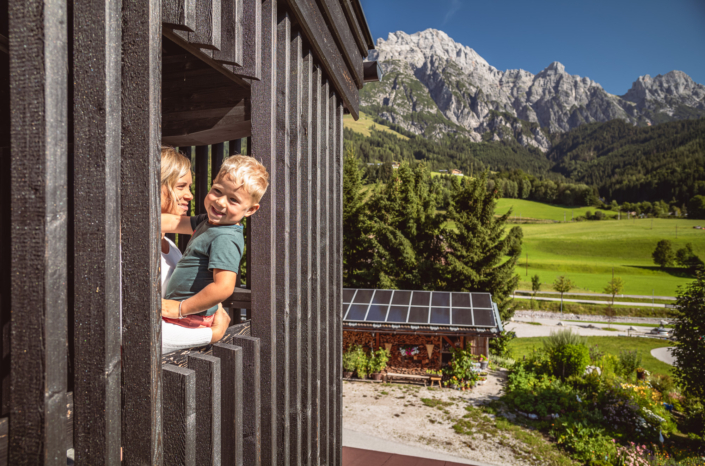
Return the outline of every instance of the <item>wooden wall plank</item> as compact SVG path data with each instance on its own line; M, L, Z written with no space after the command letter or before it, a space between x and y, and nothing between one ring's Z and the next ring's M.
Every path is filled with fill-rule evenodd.
M67 18L66 3L47 0L13 0L8 2L9 26L11 125L11 201L11 262L5 265L11 267L11 396L9 454L9 464L57 465L66 463L62 425L65 414L67 306L66 280L67 178Z
M320 225L319 242L321 258L320 267L320 325L321 337L320 374L321 392L320 396L321 424L320 438L321 446L321 464L330 465L330 437L331 429L330 406L330 360L329 356L331 332L329 326L330 296L329 292L330 284L329 261L330 261L329 242L330 221L329 216L329 195L331 187L329 183L330 138L329 134L330 128L330 105L329 101L331 90L329 79L324 79L321 89L321 145L319 161L321 182L320 201L321 216Z
M356 120L359 115L359 96L357 87L351 72L346 65L330 31L327 26L325 20L316 0L292 0L290 4L292 12L301 28L305 32L306 38L314 50L330 81L330 85L335 89L344 102L347 109Z
M73 195L74 199L74 343L75 459L80 464L120 464L120 383L121 379L120 348L120 176L121 92L120 60L121 56L121 9L119 3L76 0L74 4L73 58L74 108L74 151Z
M166 364L163 368L163 380L164 398L170 400L163 406L164 426L163 438L164 444L164 464L168 466L175 465L196 466L196 374L193 370Z
M368 46L365 40L360 24L351 4L351 0L340 0L346 16L347 21L350 27L361 55L366 58L368 54Z
M225 157L224 142L216 144L211 145L211 161L210 165L211 175L211 185L214 179L215 180L222 165L223 161Z
M9 431L9 417L3 417L0 421L0 466L8 466L8 453Z
M301 234L300 249L301 259L299 273L301 281L300 285L301 295L300 299L301 313L300 327L301 343L301 402L303 409L301 424L301 463L306 466L311 466L312 420L312 354L313 350L312 346L313 328L311 324L312 268L312 218L314 205L312 201L312 172L311 161L312 143L311 139L313 55L307 47L303 52L301 74L301 85L300 140L300 160L298 166L301 186L300 193L300 230Z
M247 336L232 336L232 344L242 348L242 400L243 404L242 417L243 457L244 464L248 466L261 466L261 414L260 403L261 383L260 360L260 339Z
M329 459L331 465L336 465L337 447L337 432L340 428L338 402L337 396L338 388L337 383L339 374L337 365L338 349L336 293L337 295L337 282L336 263L338 254L336 237L337 233L337 198L336 165L335 161L337 150L337 95L331 88L329 99L329 150L327 155L328 163L328 188L327 192L329 236L328 249L329 258L328 263L329 282L328 297L329 303L327 316L329 332L329 344L328 348L329 368L330 429L329 446L330 450Z
M196 446L195 461L198 466L221 466L221 360L215 357L198 353L193 353L188 355L188 369L195 371L195 379L196 440Z
M321 253L321 138L322 120L321 122L322 71L318 65L314 64L312 72L311 121L311 197L312 201L311 234L311 254L312 258L311 271L311 332L312 360L311 364L312 404L312 424L311 465L319 465L321 456L321 441L320 437L322 428L321 402L321 349L322 343L321 320Z
M221 0L221 42L219 51L214 52L213 57L216 61L225 64L239 66L243 66L243 0Z
M162 0L162 23L166 26L175 29L194 32L196 27L196 0Z
M10 337L11 303L10 291L11 287L11 271L9 266L0 268L0 416L9 416L10 408ZM10 71L8 54L0 54L0 116L0 147L0 162L6 167L11 166L10 151L11 140L10 135ZM11 214L12 203L3 201L0 205L0 264L10 264L11 258ZM0 199L11 199L11 174L9 169L0 171ZM7 14L7 6L4 13Z
M235 139L237 140L233 140L229 141L229 156L235 155L238 154L242 154L242 139Z
M222 435L222 461L224 465L243 466L243 460L243 356L241 347L223 343L218 343L213 346L213 355L221 360L222 382L221 388L222 400L222 425L221 429Z
M331 32L335 38L344 59L357 85L358 89L362 89L364 83L363 76L363 60L367 55L367 50L363 53L357 49L355 39L352 31L348 23L341 5L341 0L323 0L319 3L326 18Z
M198 0L196 3L195 28L194 32L183 33L178 32L179 35L187 36L189 43L196 47L209 50L219 50L221 46L221 29L222 25L221 14L221 0Z
M289 381L290 415L289 424L291 433L290 438L290 465L302 465L302 436L301 425L302 419L301 388L301 276L300 265L302 261L301 252L301 217L302 213L301 194L301 141L302 131L301 122L302 100L302 34L296 29L290 37L290 70L288 102L287 103L290 121L289 162L289 202L290 212L288 233L289 263L289 348Z
M275 107L275 90L276 80L274 63L276 47L277 19L277 0L265 0L261 3L262 13L262 57L261 80L252 82L252 148L257 157L267 169L270 175L270 187L260 203L261 207L257 213L248 219L252 236L257 238L248 250L248 259L253 266L248 274L248 282L252 281L252 336L259 338L261 347L261 371L263 383L261 387L261 427L262 431L261 446L261 464L274 465L277 461L276 410L276 392L282 388L278 385L282 377L277 374L276 321L278 316L274 301L275 295L274 287L277 264L274 248L275 233L277 229L276 205L277 199L275 194L279 180L274 164L276 116Z
M122 129L121 184L130 188L121 191L122 307L122 390L130 395L124 398L122 421L123 460L128 464L162 465L162 420L161 317L157 311L161 304L159 265L160 207L159 199L161 124L161 39L160 0L147 0L140 2L124 2L122 12Z
M234 66L231 68L232 72L240 76L257 80L261 79L262 73L262 57L263 35L264 31L262 28L263 13L265 10L262 6L261 0L238 0L242 5L242 34L239 35L242 43L242 66Z
M180 147L180 152L191 161L192 165L192 174L194 169L195 163L195 147L191 146L184 147ZM177 246L182 253L184 252L191 237L191 235L179 234L177 238L178 239ZM193 204L196 200L191 200L188 204L188 212L191 213Z
M337 225L336 244L336 294L333 313L336 319L337 346L336 351L337 359L337 379L338 423L337 436L336 465L342 465L342 423L343 411L342 362L343 347L342 314L343 262L342 263L343 245L343 179L344 145L343 123L344 107L339 100L336 115L336 135L337 139L336 166L336 198L337 204L335 221Z
M277 44L275 60L276 74L276 121L275 136L276 140L275 153L276 158L274 166L278 183L273 191L275 202L278 227L276 231L275 250L277 261L275 280L275 304L278 316L275 323L276 330L277 371L280 378L276 395L276 410L277 462L272 464L288 465L290 460L289 444L291 431L289 421L290 404L289 391L291 379L289 363L289 332L290 308L289 301L291 253L289 244L291 211L290 180L291 153L290 140L292 129L289 102L291 71L290 49L291 31L291 22L288 12L280 6L278 13L277 30Z
M194 168L195 170L195 197L193 201L195 204L195 214L198 215L205 213L204 201L209 189L208 183L209 167L209 146L206 145L202 146L196 146L196 155Z

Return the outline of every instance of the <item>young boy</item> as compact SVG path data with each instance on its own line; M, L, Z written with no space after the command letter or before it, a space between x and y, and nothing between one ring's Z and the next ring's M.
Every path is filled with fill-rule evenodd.
M243 227L240 223L244 217L249 217L259 209L259 201L267 189L269 176L264 166L252 157L237 155L225 160L204 201L206 213L195 217L162 214L161 223L163 233L193 234L182 257L177 264L169 280L162 306L162 315L167 321L186 327L211 327L218 304L232 295L244 245Z

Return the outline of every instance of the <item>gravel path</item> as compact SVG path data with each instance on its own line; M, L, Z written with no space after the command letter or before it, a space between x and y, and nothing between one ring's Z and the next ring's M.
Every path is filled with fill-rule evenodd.
M663 362L672 366L675 365L675 358L670 350L674 347L663 347L661 348L656 348L651 351L651 355L657 359Z
M583 336L610 336L627 335L627 330L631 325L628 323L613 323L610 327L617 330L603 330L602 327L609 327L609 324L592 324L577 322L569 322L552 319L543 318L529 319L528 318L520 319L515 318L515 321L506 326L507 330L515 331L518 337L542 337L549 336L551 332L569 328ZM636 332L631 330L630 335L644 334L652 330L652 327L646 327L638 326ZM527 322L539 322L542 325L534 325Z
M466 459L480 463L500 466L527 464L526 459L518 457L515 449L507 442L485 436L480 432L472 436L458 434L453 429L454 419L462 418L467 413L465 406L480 406L500 397L508 373L504 370L490 372L486 383L466 392L444 389L431 389L415 385L394 384L390 385L356 382L343 382L344 407L343 416L343 429L362 433L376 438ZM427 407L421 398L435 399L447 404L438 408Z

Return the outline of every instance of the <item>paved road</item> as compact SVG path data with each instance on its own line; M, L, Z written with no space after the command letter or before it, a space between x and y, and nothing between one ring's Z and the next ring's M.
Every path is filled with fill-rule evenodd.
M656 348L651 351L651 355L657 359L667 364L671 365L675 365L675 358L670 350L674 347L664 347L662 348Z
M647 299L672 300L677 300L677 298L668 296L659 296L637 295L628 295L620 294L615 296L618 298L624 298ZM563 295L576 296L608 297L612 298L612 294L591 293L574 293L566 293ZM548 291L540 291L536 294L556 295L560 295L560 292ZM533 291L523 290L516 290L517 293L528 294L533 294Z
M625 336L629 335L636 336L645 334L653 329L657 327L657 325L645 327L643 326L636 326L636 331L627 331L630 326L630 323L612 323L611 328L617 331L604 330L601 328L610 328L609 324L591 324L596 328L590 328L588 323L561 321L555 319L540 318L531 320L542 325L533 325L528 323L528 319L516 320L510 323L506 327L507 330L515 331L518 338L533 337L545 337L556 331L571 328L575 332L584 336ZM561 326L557 325L560 321L563 325Z
M627 306L659 308L671 308L674 306L670 304L664 304L654 303L656 304L638 302L640 303L632 302L615 302L615 305ZM577 303L594 304L610 304L609 302L605 301L592 300L576 299L563 299L563 302ZM562 300L559 298L539 297L535 297L534 300L545 301L559 302ZM527 296L523 295L517 295L515 294L511 297L516 298L520 298L527 299Z

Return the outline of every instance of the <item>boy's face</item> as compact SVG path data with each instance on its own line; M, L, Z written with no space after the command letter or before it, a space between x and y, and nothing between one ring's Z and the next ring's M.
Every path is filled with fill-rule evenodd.
M256 212L259 208L259 204L254 204L252 197L243 186L237 186L230 175L224 175L214 182L211 189L204 200L204 204L210 223L214 225L232 225L239 224L244 217L248 217Z

